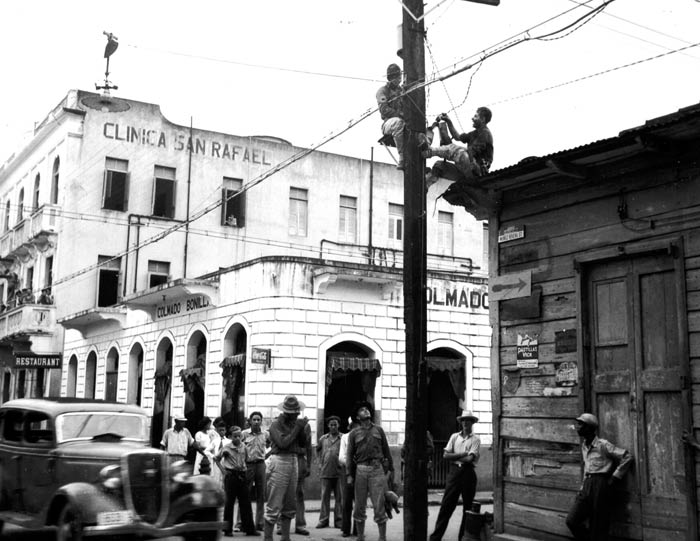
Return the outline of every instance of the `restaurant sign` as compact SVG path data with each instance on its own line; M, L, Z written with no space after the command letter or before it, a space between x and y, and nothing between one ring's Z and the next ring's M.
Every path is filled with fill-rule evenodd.
M32 369L47 368L49 369L62 367L62 354L46 354L24 353L14 353L14 364L13 368L26 369Z

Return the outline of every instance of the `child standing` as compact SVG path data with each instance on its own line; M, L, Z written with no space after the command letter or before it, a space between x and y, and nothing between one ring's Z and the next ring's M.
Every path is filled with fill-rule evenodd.
M246 463L247 451L242 442L241 427L233 426L230 432L230 442L223 446L219 452L220 464L224 474L225 501L224 512L224 520L226 524L225 536L233 536L233 510L234 504L237 498L241 515L243 529L248 536L259 536L260 534L256 531L252 516L252 509L248 491L246 477L247 467Z

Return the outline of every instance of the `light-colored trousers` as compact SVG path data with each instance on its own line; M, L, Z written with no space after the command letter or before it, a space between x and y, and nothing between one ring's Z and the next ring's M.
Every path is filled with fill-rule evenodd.
M272 455L267 471L267 500L265 508L265 521L275 525L280 516L293 519L296 512L296 493L298 473L297 457L294 453L289 455Z

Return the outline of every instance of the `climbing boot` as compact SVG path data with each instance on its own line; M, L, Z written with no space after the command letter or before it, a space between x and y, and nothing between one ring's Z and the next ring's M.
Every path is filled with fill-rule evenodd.
M292 518L282 516L280 517L281 533L281 541L291 541L290 535L291 523Z
M379 534L379 541L386 541L386 536L387 524L385 521L384 523L378 524Z
M265 520L264 522L264 526L263 530L264 534L264 538L263 541L273 541L273 538L274 524Z
M357 536L357 541L365 541L365 522L356 521L355 526L356 524Z

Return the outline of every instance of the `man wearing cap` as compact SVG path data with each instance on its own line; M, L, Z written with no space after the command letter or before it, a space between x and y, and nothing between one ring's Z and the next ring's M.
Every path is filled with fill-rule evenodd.
M466 513L471 507L476 490L477 479L475 468L480 456L480 439L472 433L472 426L479 420L471 412L465 410L457 419L461 426L462 431L452 434L443 452L444 459L450 463L450 467L443 496L434 531L430 536L430 541L440 541L445 533L450 519L457 505L460 493L462 497L463 509Z
M187 418L183 416L174 418L174 427L166 430L163 435L160 445L162 449L166 451L172 461L179 460L185 460L190 447L196 445L194 439L189 431L185 426Z
M577 541L605 541L608 537L613 490L617 487L631 465L633 458L629 452L604 439L597 437L597 432L599 425L597 417L589 413L584 413L575 419L575 428L582 440L581 446L584 465L583 484L565 521ZM588 528L584 525L588 520Z
M329 431L320 438L316 449L318 457L321 483L321 506L319 520L316 528L325 528L329 526L330 506L330 497L333 492L334 504L334 525L337 529L342 527L342 497L339 458L341 436L339 432L340 418L334 415L327 418L327 426Z
M296 505L295 496L297 487L298 471L297 455L304 449L306 439L305 428L308 424L308 418L298 418L304 404L293 395L288 395L279 406L282 412L269 428L271 446L270 453L270 462L267 472L267 491L268 497L265 509L264 520L264 541L272 541L275 522L280 520L282 541L290 541L290 533L291 521L294 517L296 512Z
M388 519L385 508L386 476L387 471L393 471L393 462L385 433L381 428L372 422L372 406L367 402L362 402L355 407L355 417L360 425L353 429L348 438L346 463L348 468L347 482L354 485L355 507L353 515L357 530L357 541L364 541L367 498L370 496L374 510L374 520L378 527L380 541L386 541L386 523Z
M399 157L397 169L403 170L404 166L404 135L405 123L403 117L403 109L401 97L403 93L403 88L401 84L401 68L397 65L392 63L387 68L387 83L378 90L376 96L382 121L382 133L393 137Z

